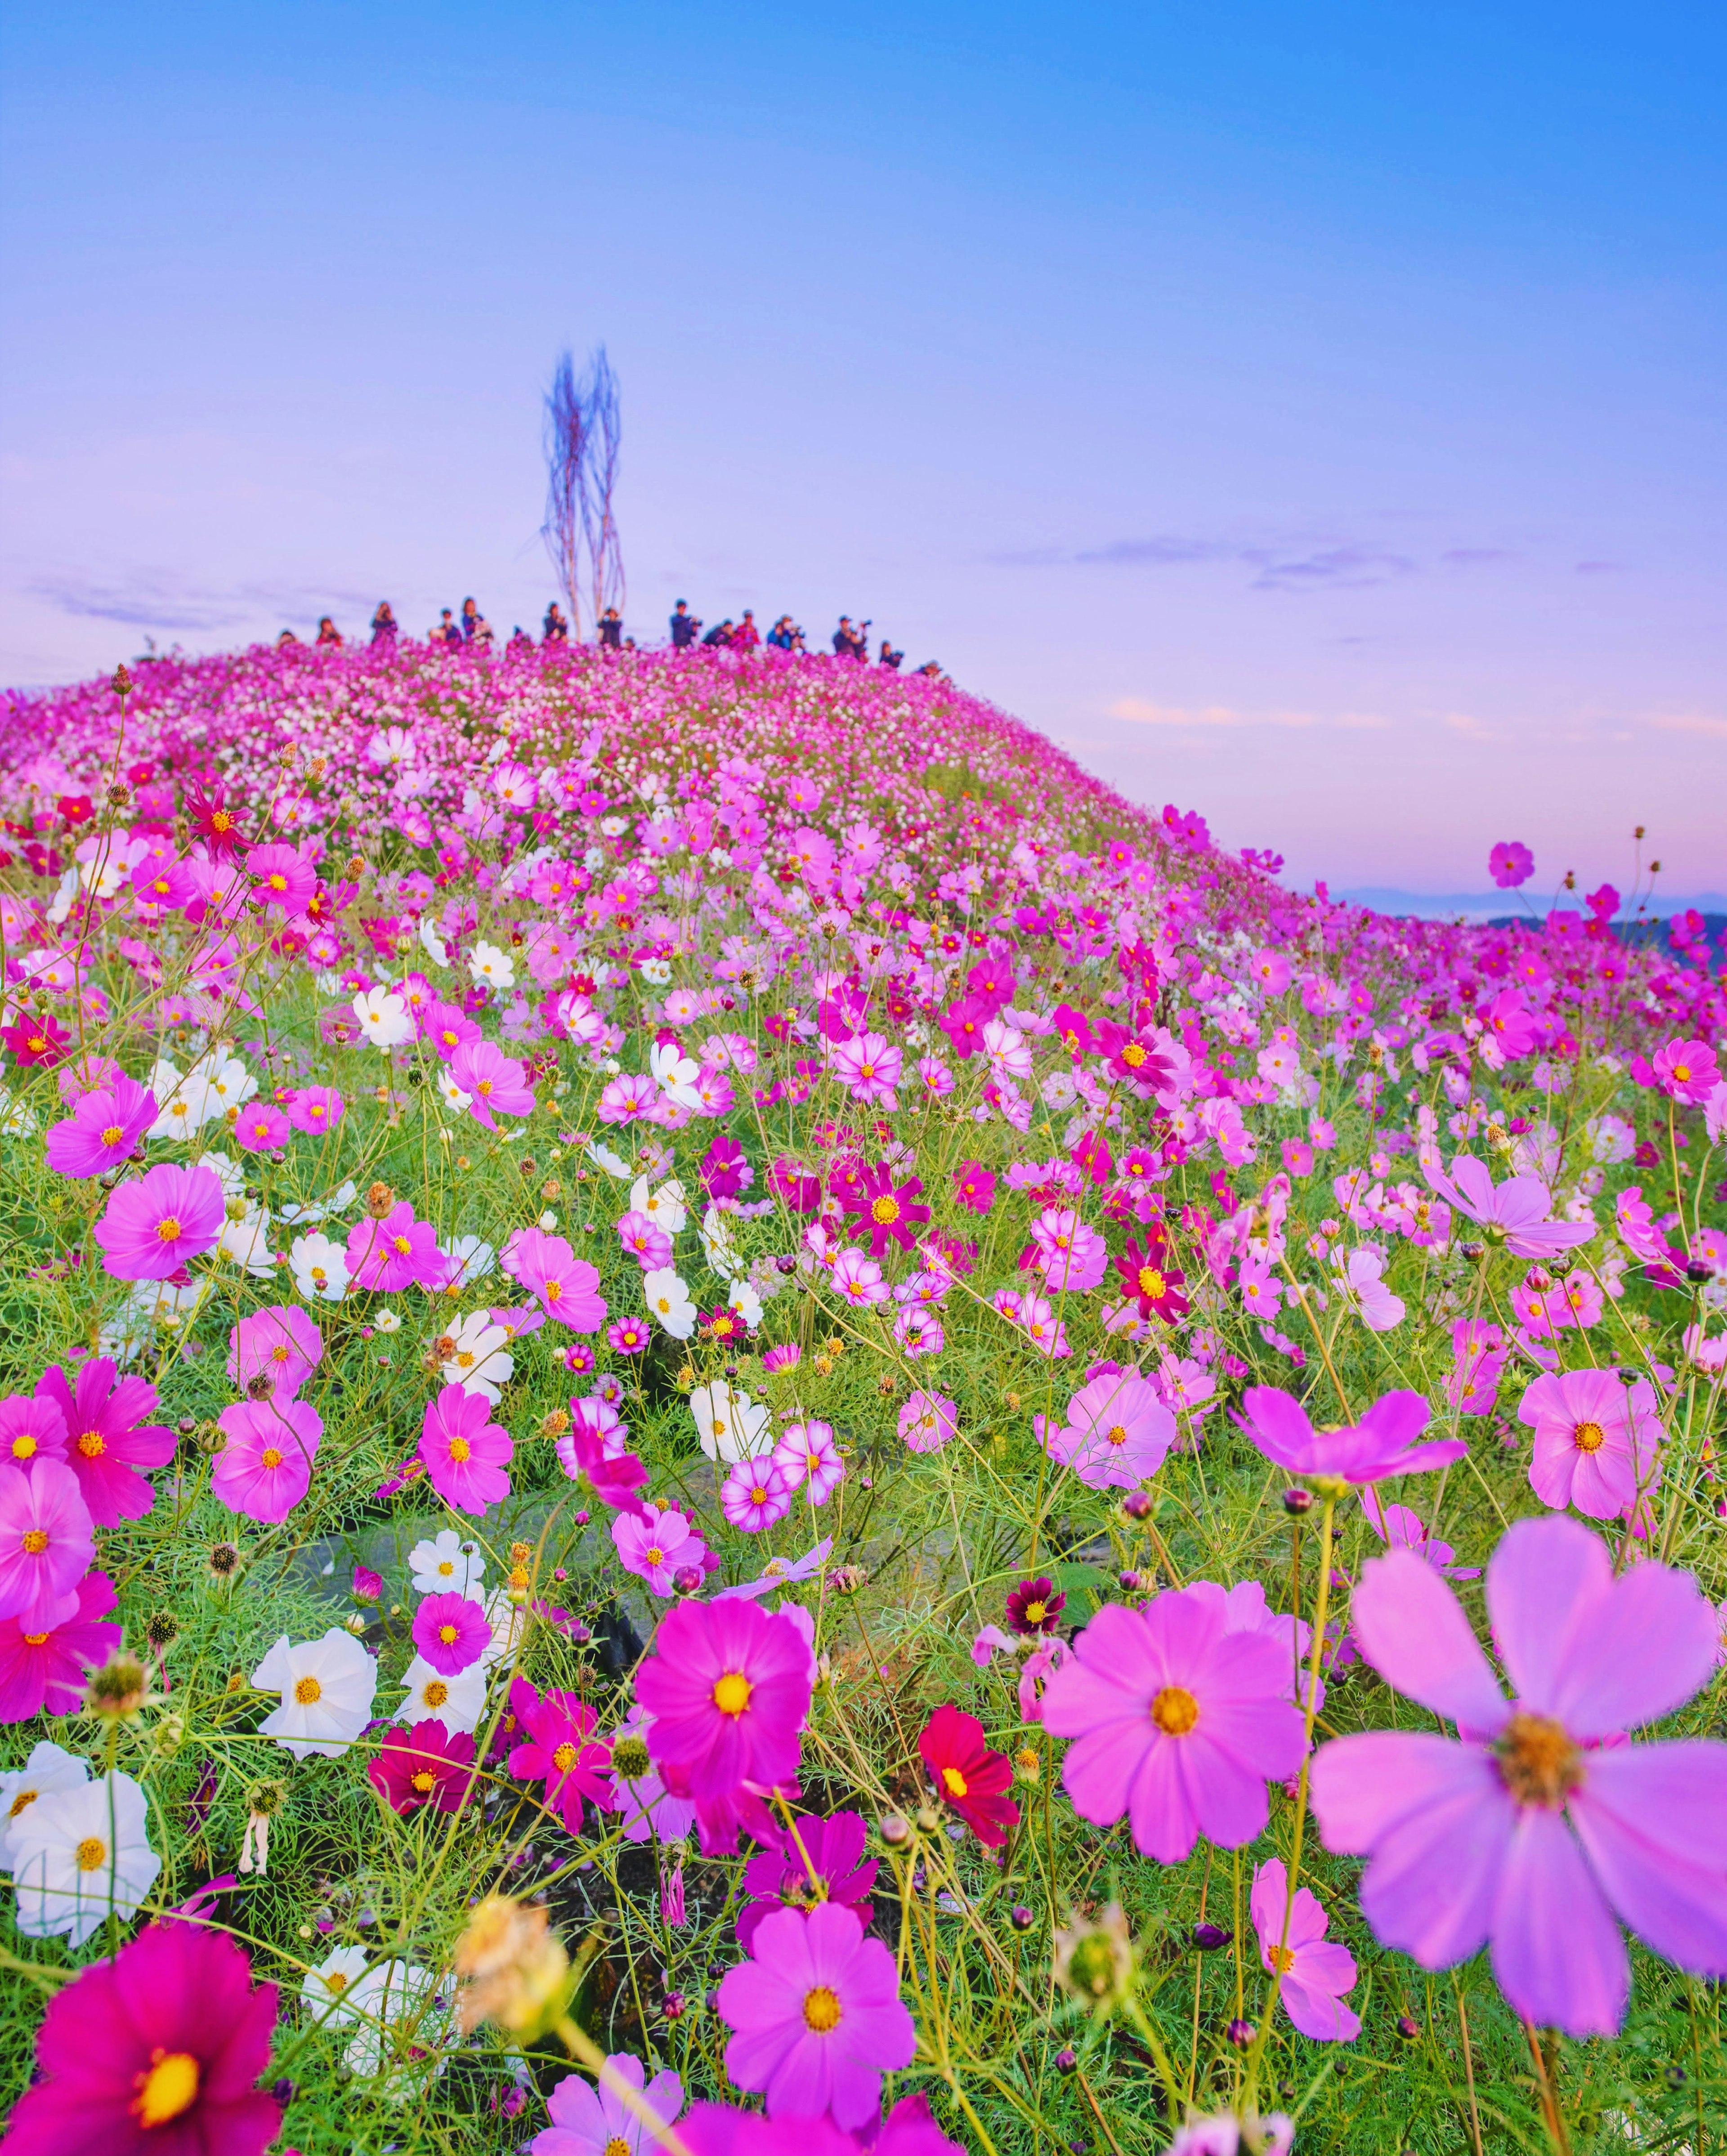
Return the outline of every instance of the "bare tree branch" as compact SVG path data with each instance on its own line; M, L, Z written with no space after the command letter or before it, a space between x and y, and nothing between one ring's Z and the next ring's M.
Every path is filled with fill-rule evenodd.
M571 354L566 351L557 364L551 388L545 398L544 433L548 476L546 520L540 531L570 612L572 634L581 635L580 567L588 523L586 472L589 453L588 415L582 390L576 385Z

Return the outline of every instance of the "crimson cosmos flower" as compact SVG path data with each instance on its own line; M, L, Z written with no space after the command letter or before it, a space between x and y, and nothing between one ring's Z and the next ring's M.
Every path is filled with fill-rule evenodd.
M896 1187L887 1163L879 1161L873 1168L857 1169L851 1179L851 1190L841 1200L849 1216L861 1218L857 1231L867 1238L873 1257L882 1258L890 1242L908 1250L917 1241L917 1230L932 1218L929 1207L916 1203L924 1187L919 1178L912 1176Z
M1052 1580L1047 1575L1022 1582L1007 1596L1006 1620L1012 1630L1028 1637L1054 1632L1066 1604L1066 1594L1054 1590Z
M1148 1227L1143 1247L1130 1238L1117 1264L1128 1296L1137 1301L1141 1317L1156 1316L1172 1324L1188 1314L1189 1302L1184 1293L1185 1274L1173 1266L1171 1247L1162 1229L1154 1222Z
M459 1812L468 1798L473 1778L475 1740L471 1733L450 1732L440 1720L426 1720L408 1727L395 1725L387 1731L378 1754L368 1763L368 1779L393 1811L404 1815L429 1803L440 1812Z
M187 806L193 835L203 842L212 855L218 857L234 853L248 842L241 829L239 808L227 803L225 788L219 785L207 794L195 787L188 789Z
M1012 1768L1005 1755L986 1748L981 1721L948 1702L935 1710L920 1736L917 1746L939 1795L988 1846L1000 1846L1006 1841L1006 1830L1019 1822L1019 1807L1004 1794L1011 1783Z

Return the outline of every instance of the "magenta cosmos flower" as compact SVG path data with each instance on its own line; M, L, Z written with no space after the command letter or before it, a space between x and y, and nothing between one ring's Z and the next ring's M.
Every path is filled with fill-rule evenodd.
M1514 889L1526 882L1534 873L1534 863L1533 854L1524 844L1514 842L1498 842L1491 849L1488 865L1490 873L1496 885L1502 889Z
M744 1868L743 1884L750 1899L739 1914L736 1929L740 1944L748 1950L762 1922L782 1907L804 1908L830 1902L851 1908L866 1928L874 1913L869 1894L880 1866L877 1860L865 1858L867 1831L862 1815L848 1810L825 1818L798 1814L793 1820L796 1834L783 1833L779 1842L750 1860Z
M453 1507L477 1517L510 1493L510 1482L502 1468L513 1457L513 1443L507 1431L489 1421L490 1404L484 1397L453 1385L445 1387L426 1407L419 1454L438 1493Z
M637 1668L637 1697L655 1719L648 1732L649 1750L656 1764L675 1768L687 1794L698 1801L726 1797L748 1784L763 1792L792 1781L798 1768L801 1731L811 1697L811 1656L804 1637L789 1616L763 1612L753 1600L731 1599L710 1604L686 1603L671 1610L657 1629L653 1653Z
M549 1690L542 1697L527 1681L517 1679L511 1688L510 1705L523 1738L510 1752L509 1769L517 1779L544 1780L546 1805L560 1814L571 1834L581 1833L584 1797L603 1812L612 1810L615 1801L609 1774L610 1755L606 1745L593 1740L597 1721L594 1709L573 1691Z
M828 2113L840 2128L856 2130L878 2115L881 2073L908 2066L916 2051L916 2031L911 2015L899 1997L895 1957L881 1941L866 1937L858 1917L842 1904L825 1902L804 1914L789 1908L766 1917L755 1930L752 1959L729 1970L718 1989L718 2011L733 2030L724 2059L728 2078L738 2087L764 2092L768 2114L815 2120Z
M282 2107L255 2086L268 2066L278 2004L275 1984L251 1985L248 1957L228 1933L194 1923L172 1920L148 1925L111 1961L89 1965L53 1997L38 2035L39 2079L16 2106L5 2144L8 2156L260 2156L279 2131Z
M368 1763L368 1779L390 1809L403 1816L429 1804L436 1811L459 1813L467 1801L475 1782L475 1740L471 1732L450 1732L439 1719L417 1722L410 1727L393 1726L386 1732L378 1753Z
M1161 1466L1176 1435L1175 1419L1149 1383L1131 1373L1108 1373L1093 1379L1069 1399L1065 1424L1039 1414L1033 1418L1037 1434L1050 1455L1092 1487L1138 1486L1150 1477Z
M763 1532L786 1516L791 1507L792 1486L769 1453L738 1461L726 1476L720 1491L723 1515L728 1524L750 1533Z
M156 1388L131 1374L116 1378L115 1363L107 1358L94 1358L80 1366L75 1385L61 1365L49 1365L36 1387L36 1398L51 1404L61 1414L67 1431L66 1461L76 1475L94 1524L102 1527L146 1515L153 1507L153 1486L136 1470L163 1466L172 1457L177 1440L172 1428L142 1421L157 1408Z
M280 1402L292 1398L323 1357L323 1341L319 1328L302 1309L294 1305L277 1305L247 1315L230 1332L227 1372L231 1381L244 1389L259 1377L270 1379L272 1398Z
M555 2086L546 2101L551 2125L539 2132L527 2146L534 2156L664 2156L663 2145L654 2139L635 2114L604 2082L597 2088L578 2074L570 2074ZM683 2092L679 2076L668 2070L656 2074L645 2087L643 2063L633 2054L609 2055L606 2064L643 2097L649 2108L664 2125L675 2125L682 2110Z
M899 1414L897 1430L909 1450L922 1453L944 1448L958 1432L957 1405L951 1399L920 1389L912 1393Z
M0 1460L23 1468L40 1456L64 1460L67 1449L67 1435L64 1418L59 1408L49 1399L13 1394L0 1400Z
M0 1465L0 1618L16 1617L26 1635L47 1630L70 1613L70 1599L95 1558L93 1525L74 1472L62 1460L38 1457L28 1469Z
M1519 1419L1534 1431L1529 1481L1543 1503L1556 1510L1571 1507L1591 1518L1606 1519L1622 1515L1652 1478L1663 1435L1652 1389L1642 1379L1627 1388L1616 1371L1587 1369L1539 1376L1526 1389L1518 1408Z
M356 1287L391 1293L415 1283L431 1290L442 1286L450 1270L450 1261L438 1248L435 1227L414 1219L411 1203L402 1199L381 1219L365 1218L356 1223L347 1237L346 1256L351 1280Z
M1298 1888L1290 1906L1287 1871L1281 1860L1272 1859L1259 1866L1254 1875L1249 1905L1264 1967L1269 1974L1282 1971L1279 1998L1293 2025L1303 2035L1317 2041L1349 2041L1360 2034L1360 2019L1341 1997L1357 1980L1356 1962L1344 1946L1325 1937L1329 1920L1316 1897L1305 1887Z
M1382 1396L1352 1425L1316 1431L1303 1404L1277 1388L1254 1387L1245 1393L1240 1423L1263 1455L1291 1473L1360 1486L1392 1476L1439 1469L1465 1455L1468 1445L1459 1439L1416 1443L1431 1418L1431 1407L1418 1393L1397 1390Z
M68 1613L56 1620L28 1630L16 1616L0 1620L0 1722L13 1723L41 1713L70 1714L83 1703L89 1668L104 1661L121 1643L121 1625L101 1621L118 1604L114 1584L105 1573L89 1572L59 1608Z
M1077 1638L1070 1657L1050 1676L1042 1703L1044 1726L1055 1736L1076 1739L1063 1763L1063 1783L1080 1816L1103 1825L1127 1815L1140 1851L1168 1865L1186 1858L1200 1833L1223 1847L1242 1846L1262 1830L1269 1814L1265 1784L1297 1773L1306 1743L1303 1717L1288 1702L1291 1670L1289 1647L1257 1632L1229 1630L1221 1599L1185 1590L1162 1593L1138 1610L1106 1606Z
M1607 1548L1575 1520L1553 1517L1517 1522L1503 1537L1487 1569L1487 1614L1515 1696L1506 1700L1452 1589L1419 1557L1400 1550L1368 1562L1351 1604L1362 1654L1397 1691L1457 1724L1462 1742L1426 1732L1376 1732L1345 1737L1322 1747L1311 1771L1313 1807L1327 1847L1369 1859L1359 1891L1363 1912L1381 1941L1434 1970L1467 1959L1490 1941L1495 1975L1512 2007L1527 2020L1579 2036L1616 2031L1629 1999L1630 1965L1615 1913L1656 1953L1693 1973L1727 1975L1727 1865L1720 1857L1720 1822L1727 1817L1727 1744L1699 1739L1637 1745L1614 1741L1676 1710L1711 1680L1718 1641L1717 1616L1688 1575L1647 1560L1616 1578Z
M473 1666L492 1644L492 1630L480 1602L461 1594L447 1593L426 1596L414 1611L411 1635L421 1656L443 1675L456 1675Z
M116 1188L93 1234L103 1253L105 1270L121 1280L162 1280L176 1272L191 1259L212 1249L220 1238L226 1216L223 1187L214 1173L204 1167L188 1168L164 1163Z
M463 1042L450 1060L450 1081L469 1097L470 1113L488 1130L496 1130L496 1114L501 1112L520 1117L532 1114L536 1098L520 1061L506 1056L495 1044L481 1040Z
M1674 1039L1665 1045L1652 1060L1657 1083L1673 1097L1695 1106L1707 1101L1721 1078L1715 1050L1703 1040Z
M291 1399L233 1403L217 1419L227 1440L213 1466L211 1494L235 1514L264 1523L280 1523L306 1495L322 1431L321 1419L308 1404Z
M708 1553L706 1544L683 1513L668 1507L663 1509L638 1504L630 1509L619 1508L619 1517L612 1522L611 1535L624 1568L643 1580L656 1595L668 1599L675 1591L677 1572L687 1567L699 1566Z
M1431 1161L1423 1160L1423 1173L1431 1188L1454 1209L1483 1228L1488 1241L1501 1243L1511 1254L1533 1260L1549 1258L1589 1240L1597 1232L1592 1224L1556 1223L1549 1219L1551 1202L1548 1188L1536 1175L1519 1175L1495 1187L1487 1166L1469 1155L1456 1155L1448 1175Z
M46 1156L49 1166L62 1175L83 1178L103 1173L131 1158L158 1111L155 1095L122 1074L116 1076L108 1086L82 1095L71 1116L52 1127L46 1136Z
M600 1275L594 1265L576 1257L569 1242L534 1227L517 1230L506 1245L501 1262L504 1271L537 1299L548 1316L573 1331L589 1336L596 1332L607 1317L608 1305L598 1291Z

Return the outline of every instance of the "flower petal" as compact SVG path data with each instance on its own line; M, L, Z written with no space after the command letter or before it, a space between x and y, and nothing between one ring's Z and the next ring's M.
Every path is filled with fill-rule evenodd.
M1351 1606L1354 1627L1365 1657L1390 1684L1438 1713L1473 1729L1497 1730L1509 1712L1498 1683L1455 1594L1426 1561L1405 1548L1368 1560Z
M1622 2021L1630 1988L1629 1958L1614 1918L1562 1812L1532 1805L1519 1809L1500 1871L1493 1923L1493 1965L1509 2003L1526 2020L1576 2036L1615 2034Z

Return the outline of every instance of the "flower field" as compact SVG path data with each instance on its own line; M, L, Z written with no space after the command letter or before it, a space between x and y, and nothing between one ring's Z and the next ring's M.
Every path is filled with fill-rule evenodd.
M0 2082L16 2156L536 2149L541 2156L887 2156L1719 2148L1726 2137L1727 1779L1722 1386L1727 1382L1727 975L1701 938L1629 947L1609 887L1508 928L1395 921L1285 889L1274 856L1220 850L1199 814L1133 807L1016 721L938 680L784 655L402 646L256 649L0 701ZM1507 892L1530 886L1529 850L1484 830Z

